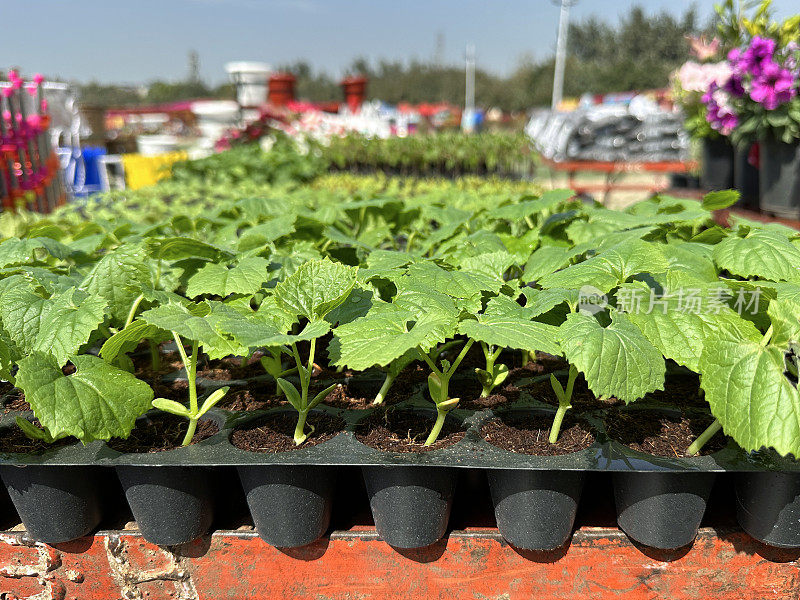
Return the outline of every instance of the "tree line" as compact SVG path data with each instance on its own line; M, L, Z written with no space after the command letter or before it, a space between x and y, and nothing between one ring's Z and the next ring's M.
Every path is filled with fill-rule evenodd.
M713 22L701 23L694 6L678 17L665 12L649 16L641 7L635 6L615 24L595 16L571 23L569 31L564 96L657 88L669 85L669 74L687 58L689 50L688 36L713 31ZM350 65L349 72L364 74L369 78L368 96L392 103L405 102L415 103L444 101L459 105L464 101L464 71L462 65L444 65L418 60L406 61L382 59L375 61L359 58ZM476 100L479 106L495 106L512 111L550 104L555 57L539 60L525 59L506 77L478 68L476 72ZM234 90L230 84L212 88L201 81L166 82L158 81L151 84L144 95L137 89L91 83L81 87L83 101L90 104L119 105L164 102L201 97L234 98ZM316 70L306 61L280 66L297 77L297 98L319 101L341 99L341 92L337 78L323 71Z

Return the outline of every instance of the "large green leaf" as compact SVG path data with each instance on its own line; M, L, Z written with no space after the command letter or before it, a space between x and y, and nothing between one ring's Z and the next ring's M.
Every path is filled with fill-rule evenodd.
M246 353L246 348L220 333L215 326L215 318L208 303L189 305L172 303L155 307L142 313L140 319L154 326L166 331L172 331L189 340L196 341L201 345L210 358L220 358L230 355L240 356Z
M268 271L269 261L264 258L256 256L243 258L230 268L225 264L209 263L201 268L189 278L185 294L192 299L204 294L224 297L233 294L253 294L271 277Z
M653 391L663 389L665 373L665 363L661 354L641 332L624 314L612 313L612 323L604 328L594 317L581 313L571 313L560 327L560 342L566 359L583 373L592 392L601 397L615 397L627 403L634 401Z
M282 308L291 313L312 320L324 318L326 314L344 302L356 283L357 268L333 262L328 258L305 263L290 276L276 286L275 297Z
M74 288L51 298L48 309L40 322L40 326L31 350L50 354L56 359L59 365L65 364L69 356L77 352L80 347L87 342L91 334L104 321L106 302L103 298L89 296Z
M398 359L410 350L418 348L426 353L437 344L443 342L454 334L455 324L451 319L430 318L414 322L409 321L410 315L406 314L406 318L399 317L401 313L369 315L338 327L335 331L334 338L329 348L330 360L336 365L345 365L353 369L362 370L375 365L385 366Z
M734 336L727 332L715 333L706 338L700 362L701 384L712 412L722 425L724 431L746 450L757 450L765 446L774 448L782 455L790 453L800 457L800 399L797 388L785 375L785 355L782 349L753 340L757 333L754 327L749 338Z
M107 302L102 298L89 296L85 292L72 288L47 298L43 297L41 288L34 288L29 285L21 284L6 290L0 297L0 319L11 340L25 353L39 351L53 355L59 364L63 365L69 355L75 353L89 338L91 334L103 321Z
M767 312L773 328L773 334L771 338L771 343L776 346L786 349L791 345L800 343L800 302L794 300L780 299L770 301Z
M55 358L39 353L35 353L19 361L16 385L25 392L25 398L30 404L34 414L54 438L73 436L85 443L98 439L106 440L112 437L127 437L134 425L135 419L149 409L154 395L151 388L128 372L115 368L99 358L88 355L71 357L77 371L73 375L65 376Z
M122 246L102 257L95 265L81 284L81 288L85 290L90 294L104 298L108 304L108 311L114 323L120 326L124 324L134 300L139 294L137 287L147 286L152 287L152 275L147 255L143 247L139 245L132 244Z
M755 277L777 281L791 281L800 283L800 249L795 246L782 234L762 229L753 229L745 237L729 236L714 246L713 257L718 266L735 275L746 278Z
M666 297L658 298L658 306L648 307L649 300L645 301L639 310L634 310L626 315L664 356L694 371L698 370L705 338L716 331L726 331L743 336L752 329L752 324L744 319L725 304L725 299L715 294L714 287L687 288ZM616 293L618 302L622 301L622 294L636 293L636 286L626 286ZM718 284L716 289L728 290ZM628 298L628 308L633 308Z
M556 355L562 354L558 341L559 329L551 325L532 321L525 313L525 309L511 300L501 296L490 300L484 313L477 315L477 319L466 319L459 324L459 332L471 339L495 346L532 351L537 350Z
M569 288L578 289L584 286L592 286L606 293L632 276L639 273L661 273L667 270L669 265L665 257L656 246L638 239L629 239L581 263L569 266L562 270L544 276L537 282L544 288Z

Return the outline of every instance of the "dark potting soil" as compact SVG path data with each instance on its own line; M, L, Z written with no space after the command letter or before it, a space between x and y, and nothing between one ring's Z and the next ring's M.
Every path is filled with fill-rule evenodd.
M146 418L140 421L132 431L129 437L125 439L115 438L108 442L108 446L119 452L126 453L153 453L180 448L188 426L188 420L174 415L164 414ZM217 424L210 420L199 421L191 444L193 444L208 438L219 432Z
M0 436L0 452L7 453L15 453L40 454L48 450L66 446L76 442L75 438L63 438L51 444L45 442L41 440L36 440L30 439L17 425L13 425L1 431ZM31 423L38 428L42 427L37 419L32 419Z
M293 437L297 422L297 413L283 413L269 416L255 424L235 430L231 438L231 443L238 448L251 452L274 453L291 451L296 449L312 447L330 439L345 430L346 424L343 419L325 414L313 414L309 415L306 426L307 433L313 426L313 431L301 446L296 445Z
M609 437L636 451L663 457L685 457L687 449L694 441L712 422L713 418L709 415L695 416L665 414L642 410L634 410L618 413L609 417L606 421L606 430ZM726 444L726 439L721 430L703 446L700 455L707 455L722 449Z
M3 395L3 409L6 414L10 412L19 411L30 411L30 404L25 400L24 393L20 390L15 389L12 387L7 393Z
M582 422L566 416L563 421L558 440L554 445L548 441L553 416L530 414L505 414L492 419L483 426L481 433L485 440L493 445L509 451L540 456L553 456L567 454L585 449L592 445L596 437L591 428Z
M435 422L435 417L410 411L394 410L389 409L372 415L359 423L355 432L357 439L362 443L372 448L392 452L425 452L449 447L461 440L465 434L465 430L452 418L446 419L436 442L429 446L424 444Z
M702 408L708 406L701 394L699 379L698 375L692 373L668 376L665 382L665 390L653 392L647 398L660 402L668 406L683 408Z

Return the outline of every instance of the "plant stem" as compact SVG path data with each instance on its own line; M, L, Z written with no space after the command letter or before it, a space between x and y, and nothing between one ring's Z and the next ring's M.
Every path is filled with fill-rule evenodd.
M151 360L151 368L154 373L159 371L161 367L161 359L160 357L159 346L153 339L149 340L149 345Z
M295 444L299 446L301 444L309 437L305 433L305 426L308 413L307 411L298 411L298 419L294 434L294 440Z
M385 397L394 381L395 377L391 372L387 373L387 374L385 379L373 402L373 405L379 405L384 401Z
M196 372L199 344L196 340L192 342L192 356L189 358L178 334L173 331L173 336L176 342L177 348L186 370L189 390L189 425L181 446L186 446L190 444L196 430L197 422L197 415L199 411L198 405L196 385Z
M571 397L573 392L575 380L577 379L578 371L574 365L571 365L570 368L566 390L562 390L558 387L553 386L559 401L559 405L551 428L548 441L554 445L558 440L564 416L571 407Z
M453 363L448 370L447 374L448 378L453 374L462 361L473 344L475 340L469 339Z
M687 448L686 453L687 456L693 456L699 453L703 447L722 427L721 423L715 419L708 427L705 431L700 434L691 445Z
M437 439L440 433L445 421L448 411L440 410L437 406L437 417L432 429L424 445L429 446L433 444Z
M184 438L181 445L184 446L188 446L191 442L195 433L197 424L197 419L189 419L189 424Z
M140 294L134 301L131 307L124 326L123 329L132 323L134 319L139 306L144 299L144 295Z

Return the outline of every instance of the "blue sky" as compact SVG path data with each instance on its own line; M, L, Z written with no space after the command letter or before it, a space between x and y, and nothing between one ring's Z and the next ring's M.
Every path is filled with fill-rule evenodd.
M355 57L402 59L433 57L438 31L444 35L445 62L460 62L466 43L476 43L479 66L503 73L511 71L523 56L541 58L553 53L559 10L550 0L175 0L0 0L0 69L14 64L27 73L39 72L70 79L136 83L157 79L181 79L186 75L188 50L196 49L199 54L203 79L216 84L225 80L224 63L234 60L257 60L278 65L302 59L339 76ZM693 4L690 0L582 0L571 10L575 20L593 14L614 22L635 3L651 14L664 10L680 14ZM798 0L773 0L777 15L782 18L798 12ZM713 2L694 2L704 19L713 12ZM32 25L31 13L36 12L36 23Z

